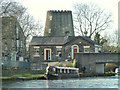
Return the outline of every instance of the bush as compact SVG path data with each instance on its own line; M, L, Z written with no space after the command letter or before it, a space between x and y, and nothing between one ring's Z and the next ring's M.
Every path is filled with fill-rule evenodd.
M74 63L72 62L71 62L67 64L66 67L74 67Z
M62 63L58 63L60 64L57 64L57 66L62 67L63 66Z

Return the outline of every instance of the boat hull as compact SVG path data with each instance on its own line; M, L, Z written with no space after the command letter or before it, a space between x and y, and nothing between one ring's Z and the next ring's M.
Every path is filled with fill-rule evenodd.
M45 74L44 76L47 80L51 80L58 79L58 76L56 75L49 74Z
M61 74L57 75L45 74L44 77L48 80L61 79L76 78L79 78L79 75L75 74Z

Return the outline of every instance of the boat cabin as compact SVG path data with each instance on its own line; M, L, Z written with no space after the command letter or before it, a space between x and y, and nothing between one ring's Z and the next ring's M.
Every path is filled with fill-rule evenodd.
M59 78L72 78L79 77L79 68L65 67L52 66L48 66L46 69L46 73L47 77L52 76L54 77L55 76Z

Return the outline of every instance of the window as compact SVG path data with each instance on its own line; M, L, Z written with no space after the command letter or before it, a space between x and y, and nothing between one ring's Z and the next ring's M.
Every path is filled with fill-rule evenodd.
M51 33L51 29L49 29L49 33Z
M12 47L14 47L14 40L12 40Z
M16 30L17 38L18 38L19 31L17 26Z
M52 16L49 17L50 21L52 20Z
M21 41L21 47L23 47L23 41Z
M58 57L61 57L62 56L61 52L62 54L62 46L56 46L57 54Z
M90 51L90 46L82 46L84 47L84 51L85 53L89 53Z
M98 45L95 45L95 53L99 53L97 52L101 51L102 46Z
M19 40L17 40L17 47L19 47Z
M7 52L8 48L7 45L5 45L5 49Z
M39 48L41 47L37 46L34 46L34 57L39 57L40 56L39 52Z

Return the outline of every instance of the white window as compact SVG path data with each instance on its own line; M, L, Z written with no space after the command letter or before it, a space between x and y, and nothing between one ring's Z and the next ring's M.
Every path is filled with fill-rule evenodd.
M49 33L51 33L51 29L49 29Z
M98 52L102 50L102 46L98 45L95 45L95 53L100 53Z
M18 39L19 30L17 26L16 31L17 37Z
M95 53L99 53L97 52L99 51L97 47L95 47Z
M19 40L17 40L17 47L19 47Z
M62 55L62 46L56 46L56 50L57 50L56 56L61 57Z
M84 53L89 53L90 51L90 46L83 46L84 48Z
M49 17L50 21L52 20L52 16Z

